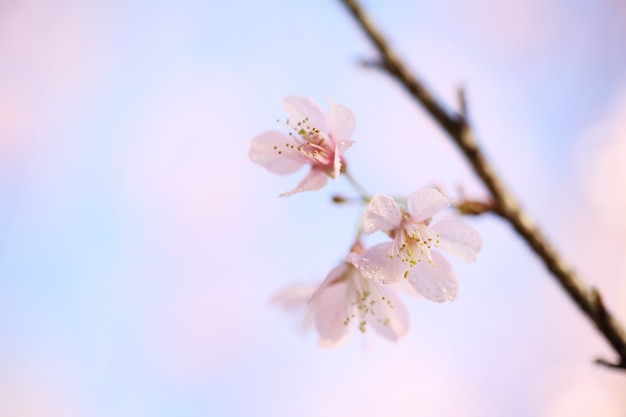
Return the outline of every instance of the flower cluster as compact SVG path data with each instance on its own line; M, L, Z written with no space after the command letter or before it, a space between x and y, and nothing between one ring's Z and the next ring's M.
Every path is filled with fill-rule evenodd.
M453 301L457 297L458 279L441 250L473 263L483 243L477 231L456 217L434 218L451 204L451 200L434 187L415 190L407 199L395 199L385 194L361 195L361 201L368 202L357 236L350 252L341 264L333 268L317 288L295 286L285 289L274 297L274 301L286 308L304 306L319 335L320 345L333 346L345 339L350 326L354 324L363 332L371 328L385 338L396 341L408 332L409 319L406 308L399 296L398 291L437 302ZM252 138L249 154L251 160L280 175L292 173L306 165L310 165L310 172L294 190L281 194L287 196L300 192L318 190L325 186L329 178L337 179L342 173L347 174L344 152L355 142L349 140L355 125L355 117L347 107L330 102L330 111L327 116L311 98L288 97L283 100L283 104L290 116L286 123L290 131L287 135L273 130ZM383 231L391 240L365 248L360 240L361 231L367 234Z

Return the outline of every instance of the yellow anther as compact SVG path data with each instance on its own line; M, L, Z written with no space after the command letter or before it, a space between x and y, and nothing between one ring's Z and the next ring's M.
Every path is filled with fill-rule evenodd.
M359 326L359 330L364 333L366 332L366 321L361 321L360 325Z

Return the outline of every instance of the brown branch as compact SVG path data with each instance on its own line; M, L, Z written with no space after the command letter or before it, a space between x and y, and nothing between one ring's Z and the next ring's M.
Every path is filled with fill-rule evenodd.
M459 148L489 191L494 204L493 210L508 222L543 262L569 296L580 308L594 324L614 349L619 358L619 363L615 364L602 360L598 363L609 364L614 367L626 369L626 336L620 323L605 307L599 292L594 288L588 287L577 274L564 260L547 240L539 228L522 208L505 186L477 144L465 114L465 96L461 95L461 113L449 110L437 100L425 85L410 72L384 38L368 18L356 0L339 0L345 5L361 28L379 52L380 67L399 82L408 92L440 125Z

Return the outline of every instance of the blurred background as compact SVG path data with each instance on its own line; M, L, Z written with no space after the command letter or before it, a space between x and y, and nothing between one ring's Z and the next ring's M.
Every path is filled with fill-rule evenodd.
M596 357L612 358L612 352L509 227L490 215L467 220L483 235L484 247L475 265L452 261L461 281L459 300L443 305L408 299L412 331L397 344L355 330L346 344L331 350L318 347L316 334L299 332L299 319L267 303L275 292L295 282L318 282L340 261L352 242L360 208L331 204L332 194L353 195L345 180L332 181L323 191L279 199L277 195L296 186L305 172L279 178L247 160L249 140L287 117L279 102L286 95L312 96L326 109L328 97L351 108L357 116L356 143L346 155L352 172L369 191L405 195L420 187L436 184L453 197L482 198L486 193L452 145L427 116L386 76L357 64L374 52L337 1L155 1L5 0L0 2L0 415L8 417L341 416L626 416L626 375L591 364ZM364 5L413 69L451 106L455 106L456 88L464 85L476 133L504 179L575 268L603 292L607 305L626 321L626 4L621 0L586 2L571 0L369 1Z

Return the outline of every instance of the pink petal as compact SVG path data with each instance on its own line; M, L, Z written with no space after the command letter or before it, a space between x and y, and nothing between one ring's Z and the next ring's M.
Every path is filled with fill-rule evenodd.
M397 294L390 286L386 286L379 284L374 284L372 290L374 296L376 296L376 300L380 305L373 304L372 308L373 314L368 314L366 319L368 324L379 334L384 337L395 342L408 332L410 320L408 312L405 305ZM384 300L380 301L383 296Z
M312 295L310 301L313 302L320 292L322 292L325 288L339 281L343 281L349 269L349 265L342 263L334 268L329 272L324 280L320 284Z
M338 178L340 174L341 168L341 157L344 152L356 142L349 140L339 140L336 144L333 165L334 163L333 169L333 178Z
M353 133L355 126L355 116L352 111L345 106L344 105L336 104L330 99L330 110L329 115L330 123L330 127L333 139L338 142L343 139L349 138Z
M275 131L269 131L255 137L251 140L251 145L248 156L254 162L263 166L272 172L280 175L284 175L292 173L300 169L307 160L298 153L293 151L290 147L284 146L288 143L295 146L299 145L287 136Z
M408 209L413 219L417 222L422 222L430 218L434 215L448 206L451 201L441 193L441 192L434 188L427 188L419 189L409 196L407 200Z
M286 310L295 310L307 306L315 290L314 286L303 284L294 284L282 290L274 295L270 300L271 303L276 304Z
M400 209L393 198L385 194L377 194L371 200L366 211L363 216L363 228L366 233L369 234L379 231L390 231L399 227L401 222L402 216Z
M325 172L318 169L313 168L294 190L289 191L282 194L278 197L286 197L301 192L318 190L322 188L326 185L327 181L327 176Z
M407 268L405 263L397 257L389 258L389 252L393 243L391 242L385 242L376 245L366 250L365 251L356 266L362 274L364 278L387 284L395 282L404 277L404 274Z
M331 131L326 116L322 110L314 100L310 98L294 96L290 96L283 99L282 103L290 116L290 125L296 126L298 122L303 122L307 117L308 119L307 125L318 129L322 132L327 134Z
M386 284L392 287L396 292L400 292L402 293L418 299L423 297L416 289L408 279L400 279L395 282L391 284Z
M458 288L458 281L454 273L447 260L440 254L435 251L431 251L431 255L436 265L434 266L427 262L418 262L414 267L410 269L408 279L420 294L431 301L440 302L452 301L456 299Z
M339 280L347 271L347 265L343 264L331 270L331 271L315 293L311 301L312 306L314 310L315 323L320 339L320 343L326 346L332 346L337 344L342 341L348 332L348 327L344 321L350 316L349 291L350 286L348 280Z
M482 240L478 232L472 227L463 221L454 217L437 220L430 228L433 232L438 233L440 242L438 248L446 251L468 262L475 262L477 253L479 252L482 246Z
M362 257L361 255L354 252L351 252L346 255L344 259L346 263L350 263L356 268Z
M337 141L336 147L335 150L335 154L340 156L355 143L355 141L344 139Z

